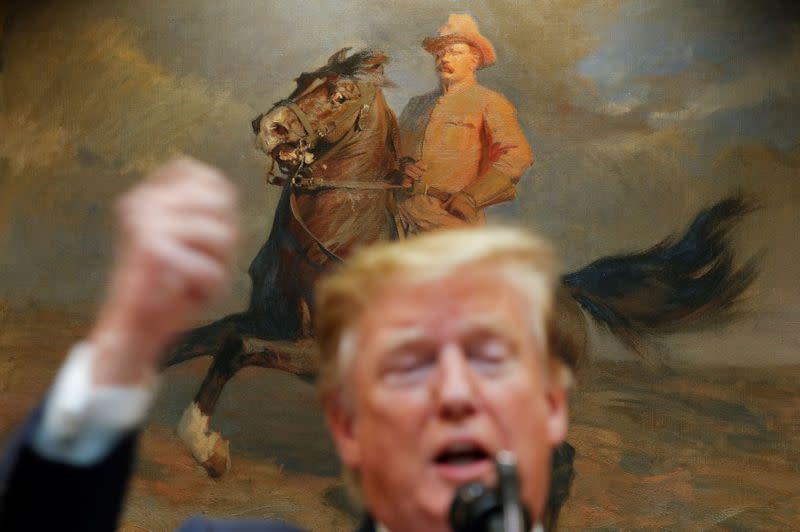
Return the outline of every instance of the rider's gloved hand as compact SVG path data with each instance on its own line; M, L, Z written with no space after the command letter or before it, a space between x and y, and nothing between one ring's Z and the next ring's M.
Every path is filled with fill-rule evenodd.
M404 187L410 190L417 183L421 183L424 174L427 169L427 165L422 161L417 161L410 157L404 157L399 160L400 165L397 174L397 181Z

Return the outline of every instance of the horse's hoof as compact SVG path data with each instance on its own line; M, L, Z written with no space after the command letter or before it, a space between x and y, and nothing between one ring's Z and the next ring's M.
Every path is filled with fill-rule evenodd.
M189 449L196 461L202 465L211 477L217 478L229 471L231 465L229 447L229 441L223 438L219 432L209 430L209 416L201 412L197 403L193 402L184 412L179 422L177 430L179 436Z
M229 441L220 437L215 443L212 451L208 459L201 464L205 469L210 477L214 478L218 478L224 475L230 470L231 464L229 448Z

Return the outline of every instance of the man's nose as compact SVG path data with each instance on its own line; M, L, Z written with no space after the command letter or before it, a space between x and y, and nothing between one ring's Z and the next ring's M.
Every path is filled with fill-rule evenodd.
M473 414L476 410L474 381L466 358L460 346L453 344L444 346L440 355L437 379L435 379L435 393L437 397L440 417L452 421L458 421Z

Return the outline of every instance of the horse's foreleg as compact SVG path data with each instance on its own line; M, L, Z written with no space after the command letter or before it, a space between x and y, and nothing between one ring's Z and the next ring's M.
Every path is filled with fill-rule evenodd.
M178 424L178 436L187 445L195 459L204 467L210 476L218 477L226 473L230 468L229 441L223 438L219 432L210 429L210 419L224 386L242 366L241 350L241 339L237 338L226 342L221 350L216 356L194 400L184 412Z

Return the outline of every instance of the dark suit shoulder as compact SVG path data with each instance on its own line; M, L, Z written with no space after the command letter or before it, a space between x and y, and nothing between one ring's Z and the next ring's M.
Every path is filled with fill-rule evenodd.
M235 520L211 519L200 517L195 517L188 520L179 528L178 532L300 532L304 530L292 525L278 521L266 520ZM361 522L355 532L375 532L375 525L374 521L370 516L366 516Z
M242 519L236 520L214 519L210 519L199 517L195 517L188 520L179 528L179 532L301 532L304 530L294 526L283 522L270 520Z

